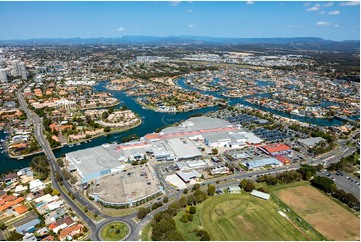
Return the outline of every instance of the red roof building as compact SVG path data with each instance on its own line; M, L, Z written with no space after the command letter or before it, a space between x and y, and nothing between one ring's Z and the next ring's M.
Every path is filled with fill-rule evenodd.
M270 144L268 145L260 146L259 149L268 154L273 156L282 155L287 155L292 153L292 151L290 147L284 144Z
M21 205L19 206L18 206L15 208L14 209L19 215L26 212L28 209L26 206L22 205Z
M59 232L59 239L61 240L65 240L67 236L69 236L73 237L75 235L80 233L83 227L81 224L76 224L74 225L73 225L65 229L64 229Z
M290 163L290 160L287 158L283 156L278 155L274 157L285 165Z
M48 236L42 239L42 241L55 241L55 238L51 235Z

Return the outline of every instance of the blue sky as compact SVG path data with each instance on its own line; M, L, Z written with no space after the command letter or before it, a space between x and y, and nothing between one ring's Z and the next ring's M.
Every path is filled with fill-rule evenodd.
M0 39L58 38L80 37L84 38L95 37L119 37L129 35L147 35L154 36L185 35L223 37L239 37L243 38L260 37L319 37L334 40L360 39L360 7L359 2L271 2L220 2L178 1L164 2L147 1L149 2L0 2Z

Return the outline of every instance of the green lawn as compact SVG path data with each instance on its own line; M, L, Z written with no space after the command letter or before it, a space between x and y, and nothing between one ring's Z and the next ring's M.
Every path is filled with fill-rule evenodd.
M180 210L176 216L174 217L175 223L176 221L177 230L179 230L182 234L185 240L188 241L196 241L200 239L200 237L196 236L195 232L194 234L194 229L202 229L202 225L201 227L200 224L199 217L197 213L193 215L193 220L192 222L184 223L180 221L180 220L184 213L185 215L185 210L183 209L184 210Z
M151 241L151 231L152 227L150 223L148 223L143 229L141 235L141 241Z
M195 218L191 223L181 226L179 220L181 213L175 217L177 223L177 227L183 234L186 240L200 240L196 237L188 237L187 232L191 231L195 228L204 228L209 234L212 240L265 240L308 240L303 234L278 213L280 209L272 200L266 201L249 195L244 192L241 194L226 194L219 196L211 197L197 207L197 214L200 219Z
M125 224L121 222L113 222L115 223L110 223L104 226L101 231L101 239L104 241L118 241L123 239L128 233L128 226Z

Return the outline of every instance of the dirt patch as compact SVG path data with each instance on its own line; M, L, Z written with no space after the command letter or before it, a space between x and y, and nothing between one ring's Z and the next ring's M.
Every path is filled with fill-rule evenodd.
M326 237L331 240L360 240L360 219L353 214L316 189L311 186L301 186L297 187L289 188L277 191L276 194L279 198L307 221L317 230Z

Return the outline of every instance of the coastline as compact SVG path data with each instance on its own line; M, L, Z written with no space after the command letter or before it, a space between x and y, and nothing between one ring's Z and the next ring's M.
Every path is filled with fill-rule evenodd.
M91 110L93 109L108 108L116 106L120 104L121 102L119 100L115 103L117 104L113 104L99 107L87 108L79 108L79 111Z
M8 157L12 159L17 159L21 157L23 157L23 158L39 154L44 153L44 152L42 149L41 151L37 151L29 154L24 155L14 156L12 155L7 152L8 153ZM61 145L59 146L51 149L54 150L59 149L65 146L63 145Z
M143 119L139 118L139 122L135 125L130 127L131 128L123 129L119 129L111 131L107 133L103 133L86 139L79 140L76 142L74 142L63 144L60 146L51 149L54 150L59 149L65 147L63 146L73 145L77 143L79 143L91 140L92 139L97 138L102 136L106 136L112 134L124 132L135 128L142 124L142 120ZM16 160L21 157L23 157L23 158L39 154L44 153L43 150L41 150L28 154L24 155L14 156L8 153L8 157L15 160L16 158Z
M168 111L156 110L156 109L145 104L137 99L136 98L136 102L144 108L147 109L151 110L155 112L162 113L184 113L191 112L196 110L200 110L201 109L214 107L219 106L223 106L220 104L216 104L212 106L200 107L195 108L190 110L182 111Z
M129 127L131 128L123 129L118 129L111 131L107 133L104 133L96 135L86 139L79 140L76 142L72 142L64 144L66 145L72 145L83 142L88 141L92 139L97 138L102 136L106 136L112 134L120 133L123 132L128 131L137 127L141 125L142 124L142 120L143 119L139 118L139 123L136 124L136 125Z

